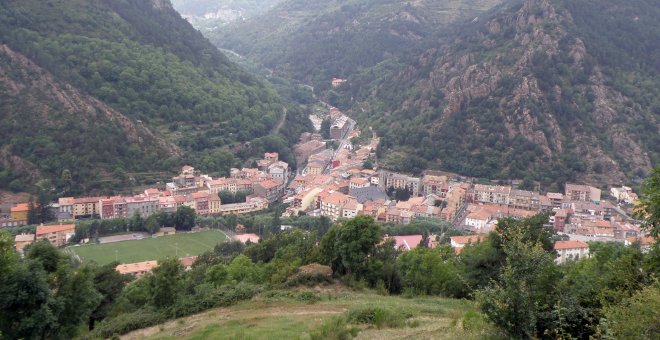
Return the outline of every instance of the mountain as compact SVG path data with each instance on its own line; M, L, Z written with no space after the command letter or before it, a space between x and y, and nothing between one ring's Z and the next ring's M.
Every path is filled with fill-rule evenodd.
M0 149L5 156L0 169L0 188L25 189L40 179L49 179L58 190L64 189L61 179L64 170L70 170L75 185L73 192L86 192L100 188L112 188L135 172L156 172L175 168L183 160L194 162L204 158L216 160L221 158L210 151L269 135L283 115L286 104L272 87L231 62L174 10L168 0L66 0L22 0L0 2L0 42L2 46L0 94L2 108ZM297 117L291 109L287 120Z
M361 121L374 127L383 137L381 155L386 166L399 170L418 172L425 168L438 168L474 176L496 178L529 178L550 186L558 186L569 180L579 180L599 184L618 184L643 177L660 159L660 34L660 9L653 1L577 0L529 0L511 2L473 20L455 25L422 52L387 60L372 68L362 70L349 77L349 86L342 86L343 104Z
M49 72L37 65L22 54L3 44L0 48L0 110L2 114L0 133L3 137L0 162L0 184L4 187L17 191L28 190L26 184L45 178L52 178L61 188L77 183L91 183L112 175L117 167L125 169L141 169L141 162L156 164L163 158L179 156L181 152L178 147L156 136L145 126L134 121L95 98L84 93L69 84L59 81ZM66 168L72 174L70 184L59 177Z
M241 21L264 13L283 0L172 0L172 4L177 11L195 27L203 31L214 30L221 26L237 21Z
M319 89L328 88L332 77L345 78L362 68L370 67L389 57L407 54L419 44L449 23L466 18L472 18L497 4L502 0L449 0L445 1L425 0L409 1L385 0L286 0L264 14L244 21L239 21L212 31L205 32L211 41L220 47L231 50L261 63L275 72L310 84Z

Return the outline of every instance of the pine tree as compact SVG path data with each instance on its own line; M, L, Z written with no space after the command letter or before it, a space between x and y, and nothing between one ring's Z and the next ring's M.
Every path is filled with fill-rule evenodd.
M27 224L38 224L39 222L39 216L37 207L35 204L34 197L30 195L28 202L28 203Z

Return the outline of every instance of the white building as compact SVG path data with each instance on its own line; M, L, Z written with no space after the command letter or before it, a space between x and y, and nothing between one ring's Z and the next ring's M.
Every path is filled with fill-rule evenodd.
M488 233L492 227L491 218L490 214L485 211L476 211L467 215L465 221L465 225L469 227L469 229L477 233Z
M578 260L582 258L589 258L589 245L583 241L573 240L569 240L567 241L558 241L554 243L554 248L557 252L559 256L555 260L556 264L561 264L567 262L567 261Z

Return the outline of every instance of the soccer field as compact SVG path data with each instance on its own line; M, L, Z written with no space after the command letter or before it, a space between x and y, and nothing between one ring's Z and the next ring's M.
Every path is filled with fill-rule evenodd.
M210 230L208 231L193 233L184 233L154 238L147 238L140 240L133 240L102 244L97 244L67 247L67 250L73 254L78 255L83 262L89 262L93 261L101 265L109 263L116 260L122 263L130 263L151 260L158 260L168 257L181 257L198 255L208 250L212 250L217 243L228 241L227 235L223 232L219 230Z

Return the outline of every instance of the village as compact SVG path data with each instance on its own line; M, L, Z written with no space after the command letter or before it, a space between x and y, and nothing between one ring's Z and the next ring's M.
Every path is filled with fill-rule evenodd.
M390 171L377 167L376 155L379 139L374 133L360 145L361 131L355 128L355 122L336 108L330 106L326 116L318 119L329 119L332 123L326 133L331 139L324 139L321 132L303 133L294 149L297 171L292 174L290 165L280 160L278 153L265 153L255 168L231 168L229 177L213 178L187 165L162 188L150 188L135 196L91 197L62 197L50 206L55 212L58 225L37 226L35 234L16 235L16 249L20 251L34 240L46 239L58 247L63 247L74 233L76 220L93 218L105 220L121 217L129 218L137 214L144 218L160 212L173 213L181 206L190 207L199 216L239 215L257 213L276 203L285 203L282 217L302 216L324 216L333 221L367 215L380 222L405 225L419 219L450 225L454 229L463 231L468 235L451 237L451 245L458 254L466 244L477 242L496 228L497 219L508 217L516 219L530 217L541 212L549 213L548 227L553 229L565 239L554 244L558 254L557 263L588 256L588 241L616 241L628 244L639 242L645 250L651 246L652 238L646 237L639 225L631 216L630 208L638 198L630 187L614 187L604 194L601 189L586 185L566 183L564 192L540 192L518 189L519 181L513 181L508 185L478 183L476 179L429 170L419 177ZM27 224L28 203L20 203L11 207L10 214L0 221L4 227ZM391 236L400 251L416 248L423 240L423 235ZM119 265L116 270L138 276L148 271L156 265L155 261ZM245 242L259 242L259 234L237 234L233 239ZM230 194L246 198L240 202L223 202L221 197ZM429 247L435 247L438 235L429 235ZM194 262L194 257L185 257L182 263Z

